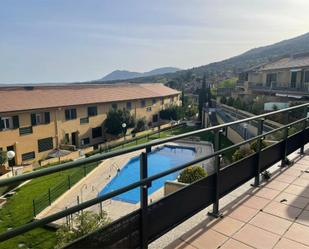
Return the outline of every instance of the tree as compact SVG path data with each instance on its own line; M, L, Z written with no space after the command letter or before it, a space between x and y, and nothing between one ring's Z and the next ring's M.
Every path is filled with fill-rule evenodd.
M254 153L254 151L250 148L245 147L241 148L235 151L232 157L233 162L235 162L241 160L241 159L246 157Z
M226 104L227 102L227 98L224 96L223 95L220 99L220 103L222 104Z
M229 97L227 101L227 105L232 106L234 105L234 99L231 97Z
M242 109L242 102L240 98L238 97L237 97L233 104L233 106L237 109Z
M220 82L219 85L220 88L234 88L236 87L237 79L238 78L229 78L231 79L227 79Z
M8 154L4 151L0 151L0 166L4 165L7 161L8 160L7 155Z
M204 169L200 166L196 165L197 166L191 166L183 170L180 174L178 180L180 182L190 184L198 180L207 176L207 174Z
M147 122L145 117L141 118L140 118L136 120L136 125L133 131L131 132L134 133L135 133L146 130L147 126Z
M182 107L174 105L171 106L165 109L160 111L160 118L166 120L179 120L183 118L184 116L184 109Z
M135 121L133 117L131 115L129 111L124 109L125 110L117 109L119 110L112 109L107 113L107 117L105 121L104 122L104 126L106 130L107 133L114 135L118 135L122 133L127 131L123 131L122 124L125 123L126 123L128 129L129 128L134 127L135 123Z
M103 210L101 215L88 211L84 211L79 214L74 215L71 224L64 224L57 230L56 235L56 244L55 248L61 248L70 242L80 237L96 230L110 223L110 219L107 217L107 213Z
M206 75L204 75L202 83L202 87L199 92L199 103L198 107L199 113L199 118L201 121L203 108L206 102L209 106L211 102L211 93L210 88L206 86Z

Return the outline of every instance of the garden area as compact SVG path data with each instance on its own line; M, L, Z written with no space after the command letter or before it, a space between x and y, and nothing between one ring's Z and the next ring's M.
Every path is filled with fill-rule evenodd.
M0 232L2 233L8 230L30 222L33 218L33 199L34 199L43 194L48 193L49 188L63 183L67 181L68 177L72 177L76 182L84 176L84 172L83 168L75 168L68 170L55 173L34 179L29 182L17 190L15 194L7 200L7 202L0 210ZM56 238L54 229L38 228L29 232L16 237L4 242L0 243L0 249L17 248L34 248L43 249L54 248ZM85 165L88 173L89 172L94 169L97 164L88 164L90 165ZM68 188L64 188L61 192L57 193L60 195L64 193Z

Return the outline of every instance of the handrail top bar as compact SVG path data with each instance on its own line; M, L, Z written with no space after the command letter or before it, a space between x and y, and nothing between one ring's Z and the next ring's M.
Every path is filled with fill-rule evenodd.
M181 134L166 138L158 139L147 143L126 148L111 152L97 154L84 159L81 159L76 161L64 163L59 165L27 173L22 175L16 176L11 177L6 179L0 180L0 187L8 185L16 182L23 181L54 173L65 170L81 166L89 163L96 162L107 159L117 156L154 146L177 140L199 134L204 132L208 132L222 129L229 126L260 119L265 118L272 115L288 112L305 107L309 107L309 103L305 103L300 105L287 108L268 113L263 114L235 121L197 130Z
M270 131L233 145L228 147L224 149L219 150L209 155L197 158L191 161L157 174L146 178L136 182L132 183L121 188L110 192L101 196L88 200L77 205L50 215L39 220L36 220L30 223L28 223L16 228L5 232L0 235L0 241L3 241L7 239L11 238L20 234L31 230L37 227L42 226L71 214L82 210L111 198L140 186L147 185L153 181L167 175L185 168L191 165L208 159L217 155L219 155L233 148L235 148L255 140L260 139L270 134L277 132L290 126L301 122L309 119L306 117L285 125L276 129Z

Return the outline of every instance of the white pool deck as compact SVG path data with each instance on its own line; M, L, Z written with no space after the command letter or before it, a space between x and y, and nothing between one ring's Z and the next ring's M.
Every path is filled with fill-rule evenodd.
M79 196L80 203L95 198L98 194L110 181L117 173L117 168L122 169L131 158L140 155L143 150L139 150L134 152L104 160L100 165L84 178L81 180L49 206L36 216L36 219L40 219L73 206L77 205L77 197ZM131 212L139 207L139 203L135 204L114 200L108 200L102 203L103 210L107 212L108 216L113 220L121 217ZM197 152L195 156L200 157L203 155L208 155L213 152L213 148L210 143L200 142L189 142L182 141L175 143L166 143L170 145L195 147ZM149 196L149 202L157 200L163 197L164 193L163 187L158 190ZM213 169L211 158L201 163L207 170L209 174ZM100 205L98 204L86 209L98 213L100 212ZM59 225L67 220L61 219L53 223Z

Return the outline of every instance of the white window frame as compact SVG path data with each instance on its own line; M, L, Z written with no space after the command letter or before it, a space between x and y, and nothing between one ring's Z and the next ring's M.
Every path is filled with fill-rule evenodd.
M13 121L12 117L1 117L1 121L2 120L4 125L3 130L5 130L12 129L13 127ZM5 121L8 121L8 128L7 126L7 122Z

